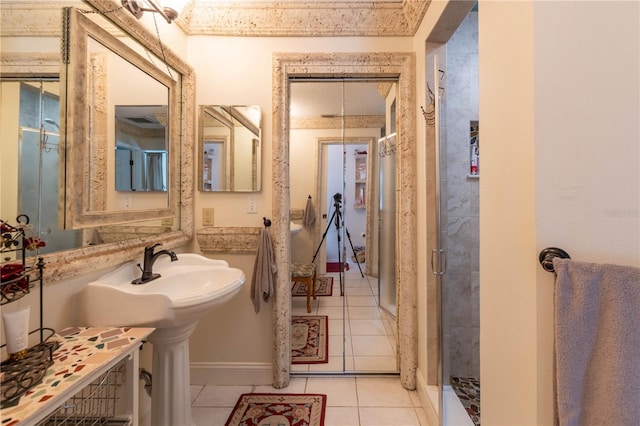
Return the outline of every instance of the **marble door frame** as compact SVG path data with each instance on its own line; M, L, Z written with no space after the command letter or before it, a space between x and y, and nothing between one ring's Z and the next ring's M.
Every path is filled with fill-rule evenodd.
M415 108L415 55L411 53L275 53L273 57L273 126L272 153L273 193L272 232L274 244L274 253L278 270L275 285L273 309L273 387L282 388L289 384L291 347L290 336L291 319L290 254L289 225L290 221L289 176L289 103L290 96L289 79L295 77L347 78L351 77L382 78L394 77L398 79L397 107L398 125L397 165L396 170L397 202L396 276L398 291L398 362L402 386L412 390L416 388L417 351L417 243L416 239L417 181L416 139Z

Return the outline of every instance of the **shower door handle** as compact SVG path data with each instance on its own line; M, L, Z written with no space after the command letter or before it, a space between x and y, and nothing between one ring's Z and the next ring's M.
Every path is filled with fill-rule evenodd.
M440 276L445 275L446 271L447 262L446 251L445 249L432 249L431 258L431 266L433 275ZM437 259L437 271L436 268L436 257Z

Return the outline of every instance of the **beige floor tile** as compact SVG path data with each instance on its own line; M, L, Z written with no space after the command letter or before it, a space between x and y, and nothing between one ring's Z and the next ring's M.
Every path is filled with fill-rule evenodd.
M254 386L205 386L191 405L195 407L234 407L241 394L252 392Z
M308 372L343 372L343 356L330 356L328 363L313 364L309 364Z
M420 426L418 418L414 409L410 408L373 407L360 407L359 411L360 415L360 426Z
M190 400L192 404L193 402L202 390L205 387L201 385L191 385L190 388Z
M323 307L325 306L320 306L317 311L319 316L320 315L326 315L333 319L340 319L344 317L343 310L344 309L340 306L331 306Z
M436 425L430 425L430 424L427 418L425 411L422 407L415 407L416 414L418 418L420 426L438 426Z
M398 371L396 356L374 356L370 357L354 356L355 371L372 372L381 372Z
M361 287L356 287L350 288L346 291L347 297L352 296L369 296L373 295L373 293L369 286L363 286Z
M307 379L307 393L318 393L327 395L327 407L335 407L339 406L346 407L353 407L357 406L358 402L356 394L356 378L319 378L311 377Z
M357 407L326 407L325 414L325 426L359 426L359 415Z
M413 408L413 404L408 390L404 389L400 383L399 379L395 377L384 378L376 377L358 377L356 381L359 405L361 407L408 407Z
M387 336L351 336L351 339L353 347L353 352L354 356L394 356L394 351Z
M351 334L355 336L383 336L387 335L384 325L383 321L378 319L368 320L370 319L362 320L356 319L352 319L348 322L351 330Z
M318 305L319 306L340 306L340 308L343 304L343 298L339 297L339 290L336 292L335 287L334 289L334 296L328 297L326 296L319 296L315 301ZM335 296L336 293L338 294L338 296Z
M290 368L290 371L296 373L305 373L309 371L309 364L292 364Z
M329 347L328 351L330 356L342 356L345 352L348 356L352 354L352 346L350 340L345 341L344 336L340 335L329 335Z
M234 408L231 407L226 407L222 408L218 407L192 407L192 422L194 426L223 426Z
M349 307L348 310L349 319L380 319L381 317L380 310L375 307Z
M342 336L345 332L345 328L349 329L348 328L348 322L345 323L342 319L333 319L329 318L328 323L328 327L329 335L338 335ZM347 330L347 335L349 334Z
M377 303L375 297L372 295L352 295L348 294L347 299L347 305L350 307L360 306L371 307L376 307Z

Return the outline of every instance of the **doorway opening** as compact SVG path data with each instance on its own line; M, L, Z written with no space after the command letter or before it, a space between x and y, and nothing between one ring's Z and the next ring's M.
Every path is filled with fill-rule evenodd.
M417 308L415 301L417 297L416 225L416 180L415 91L415 56L410 53L277 53L273 59L273 85L275 94L273 116L273 178L274 182L273 227L272 233L277 266L279 271L289 271L291 266L290 219L295 210L289 191L290 179L289 161L296 158L290 152L290 135L289 108L291 79L318 76L326 78L397 78L397 109L402 112L397 120L399 140L397 155L397 216L402 218L402 227L397 226L396 245L396 271L402 276L397 291L399 308L397 313L398 343L397 355L401 385L408 389L415 389L417 364ZM278 273L276 277L274 303L274 332L273 387L282 388L289 384L291 368L291 284L289 274Z
M294 213L311 200L317 219L314 224L305 223L301 216L292 215L292 221L302 221L303 231L291 237L291 260L295 263L315 262L322 287L328 278L333 284L329 297L320 296L313 300L309 311L303 298L292 297L292 325L297 333L299 323L305 316L326 317L328 322L327 355L323 362L314 359L308 363L300 363L293 359L292 372L296 374L329 373L359 373L398 374L397 335L395 296L395 233L387 234L395 229L395 216L391 216L390 227L380 228L380 181L393 184L395 180L395 157L387 157L385 170L380 168L382 157L378 155L380 141L386 141L386 129L396 126L390 123L389 105L395 104L396 79L298 79L291 81L290 132L290 201ZM390 283L379 279L379 261L382 257L390 259ZM383 293L394 293L394 298L384 300L394 305L381 306L381 290L387 286L393 288ZM379 236L386 238L388 255L380 256ZM395 201L395 187L386 186L386 197Z

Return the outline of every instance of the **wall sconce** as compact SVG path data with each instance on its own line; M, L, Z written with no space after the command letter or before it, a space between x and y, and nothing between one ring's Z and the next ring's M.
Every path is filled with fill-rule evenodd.
M139 20L145 11L158 13L169 23L170 23L177 18L187 0L162 0L162 5L158 4L158 0L121 0L123 7L130 11Z

